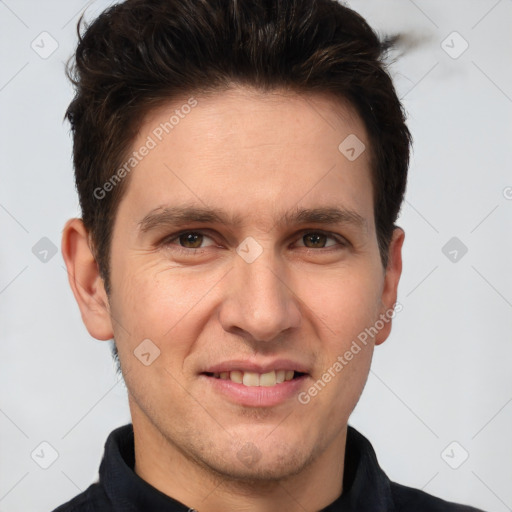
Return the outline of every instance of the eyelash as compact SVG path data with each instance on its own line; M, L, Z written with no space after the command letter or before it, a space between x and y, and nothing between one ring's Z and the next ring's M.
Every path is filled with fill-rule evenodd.
M182 235L189 234L196 234L205 236L213 240L213 238L206 232L202 230L192 230L188 229L168 236L161 241L159 245L166 246L173 246L173 250L178 251L179 253L191 255L192 254L197 254L202 252L208 247L192 248L187 248L171 242L178 240ZM339 249L337 246L341 246L341 248L345 248L349 245L348 241L340 236L333 233L321 230L304 230L299 233L299 240L308 234L319 234L324 235L336 241L336 245L320 248L313 248L302 246L304 249L308 249L314 251L327 251Z

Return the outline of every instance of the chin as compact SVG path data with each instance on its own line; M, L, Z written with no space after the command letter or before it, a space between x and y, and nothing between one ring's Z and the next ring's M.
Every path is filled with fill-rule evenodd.
M282 481L304 471L314 458L312 453L308 453L304 443L295 446L282 444L272 445L267 441L266 445L259 450L251 441L232 447L230 451L223 454L210 453L208 457L204 457L202 463L210 469L219 474L223 479L235 480L239 483L260 484Z

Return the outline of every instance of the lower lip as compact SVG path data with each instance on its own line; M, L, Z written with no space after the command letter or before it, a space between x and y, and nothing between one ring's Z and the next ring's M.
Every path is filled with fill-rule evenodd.
M283 403L292 398L296 397L305 384L306 375L268 387L262 386L246 386L227 379L223 379L212 377L202 374L201 377L207 380L216 391L222 394L235 403L246 406L255 407L272 407Z

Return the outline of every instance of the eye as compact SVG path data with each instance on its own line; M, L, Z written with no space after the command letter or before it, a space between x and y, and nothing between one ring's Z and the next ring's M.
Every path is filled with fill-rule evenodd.
M196 250L203 249L207 247L215 245L215 241L210 237L201 231L183 231L183 232L171 235L166 238L162 241L163 245L172 247L178 251L193 253ZM309 249L326 249L340 247L338 248L346 247L348 244L342 237L321 231L309 231L304 233L295 245Z
M330 234L319 231L315 231L311 232L308 232L303 235L300 240L302 241L304 247L316 249L320 249L337 245L345 246L346 244L343 240Z
M177 245L182 248L187 249L199 249L205 247L201 244L207 240L213 241L211 238L200 232L194 231L186 231L170 237L163 241L167 245Z

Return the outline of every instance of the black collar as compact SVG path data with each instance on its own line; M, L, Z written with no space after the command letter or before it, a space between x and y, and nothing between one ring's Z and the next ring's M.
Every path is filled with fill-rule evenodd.
M189 508L162 493L140 478L134 471L134 439L132 423L114 430L109 436L105 446L105 453L100 468L100 484L116 512L135 512L151 510L162 512L189 512ZM347 435L346 454L345 458L343 494L334 502L326 508L323 512L361 512L365 511L380 512L395 512L389 480L378 464L375 453L369 441L349 425Z

